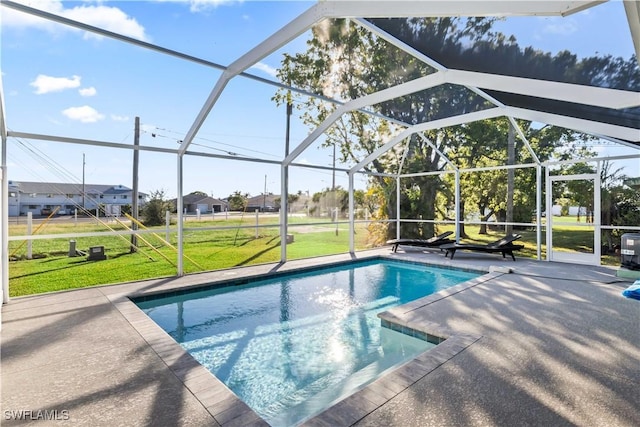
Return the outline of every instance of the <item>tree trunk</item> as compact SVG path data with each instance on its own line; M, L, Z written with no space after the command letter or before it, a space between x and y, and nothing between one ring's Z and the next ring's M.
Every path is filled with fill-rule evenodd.
M514 204L513 196L515 183L515 170L511 168L507 170L507 189L506 212L506 222L513 222ZM511 165L515 164L515 130L511 122L509 121L507 154L507 165ZM513 233L513 226L508 224L505 228L505 233L508 235Z
M468 238L469 237L466 233L465 230L465 226L463 222L460 222L457 234L458 235L460 239ZM465 216L464 200L460 200L459 208L461 221L463 221Z
M423 219L431 220L435 219L435 211L436 187L435 180L438 178L430 177L425 177L424 181L421 183L420 202L420 209ZM421 223L421 233L423 238L427 239L435 235L435 223Z
M487 226L484 222L486 222L493 214L493 210L490 210L488 214L484 215L480 218L483 223L480 225L480 229L479 233L480 235L484 235L488 234L487 230ZM478 208L479 208L479 212L484 213L486 209L484 205L479 205Z
M388 224L387 233L387 239L395 239L397 234L396 231L397 228L395 219L397 218L396 207L396 199L395 184L392 188L385 188L384 194L385 193L388 195L386 208L387 218L391 219L393 218L394 220L387 223ZM381 185L384 185L384 181L380 180Z

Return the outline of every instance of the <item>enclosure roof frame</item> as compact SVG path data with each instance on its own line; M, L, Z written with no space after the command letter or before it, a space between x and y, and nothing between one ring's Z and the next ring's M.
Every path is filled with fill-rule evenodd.
M218 69L222 72L195 118L176 152L178 159L178 187L181 194L182 182L181 162L183 155L192 154L188 149L230 81L237 76L248 77L260 82L341 105L331 117L334 121L339 115L386 96L401 96L414 82L396 86L362 98L345 102L309 93L294 87L249 74L246 70L299 36L324 19L333 18L351 19L366 28L373 29L362 18L452 17L463 16L507 17L512 16L566 16L595 6L606 1L533 0L529 1L468 1L462 2L445 0L395 1L320 0L270 36L226 66L55 15L8 0L0 0L0 5L60 23L154 50L158 52ZM393 44L437 69L437 75L424 80L443 79L469 88L496 106L488 109L418 124L403 123L377 115L407 128L348 170L350 178L373 160L413 133L502 116L507 116L513 125L516 118L558 126L594 135L640 149L640 128L588 119L569 114L568 110L563 114L510 105L483 89L506 91L513 96L538 97L543 94L551 100L618 109L637 105L632 98L640 93L598 88L585 87L550 81L537 81L448 69L396 39ZM6 118L5 96L0 75L0 128L2 183L1 227L2 247L1 267L3 300L8 302L8 279L6 275L8 260L7 160L6 155L7 138L12 136ZM640 59L640 1L623 1L637 60ZM284 171L312 141L307 138L279 163ZM325 122L314 135L319 135L328 129L331 123ZM525 143L535 159L535 154L525 139ZM73 138L51 137L69 141ZM283 190L287 189L288 182L283 182ZM286 215L282 230L286 231ZM180 263L178 274L183 274ZM28 134L17 132L13 136ZM182 243L179 229L180 248ZM518 134L523 139L521 130Z

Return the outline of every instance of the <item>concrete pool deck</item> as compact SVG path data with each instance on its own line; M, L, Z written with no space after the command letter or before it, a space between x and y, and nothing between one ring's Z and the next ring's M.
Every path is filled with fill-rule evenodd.
M631 282L615 277L615 269L533 261L521 258L514 262L495 255L463 253L451 261L438 252L400 252L392 254L388 248L357 253L356 258L381 256L494 272L488 276L384 313L384 321L444 338L444 342L305 423L310 426L544 425L640 426L640 302L622 297L621 293ZM128 296L169 290L217 281L264 274L350 259L349 254L277 264L263 265L180 277L98 287L13 299L2 307L1 356L2 425L173 426L230 426L267 425L128 300Z

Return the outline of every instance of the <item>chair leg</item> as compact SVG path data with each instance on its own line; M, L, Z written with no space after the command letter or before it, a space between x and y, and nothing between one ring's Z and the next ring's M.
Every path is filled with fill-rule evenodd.
M454 250L451 250L451 255L450 259L452 260L454 256L455 252L455 248Z

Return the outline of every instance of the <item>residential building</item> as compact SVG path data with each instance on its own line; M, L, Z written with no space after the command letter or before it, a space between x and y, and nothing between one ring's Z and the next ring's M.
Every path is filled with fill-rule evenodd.
M223 212L228 210L228 202L211 197L210 197L200 192L194 192L187 195L183 196L183 210L187 213L194 213L198 211L202 214L214 212ZM174 209L177 205L177 199L170 200L173 203Z
M257 196L251 197L247 199L247 206L245 210L248 212L254 212L257 210L263 212L279 212L280 208L280 195L268 194L263 194Z
M257 210L263 212L279 212L281 205L281 196L274 194L262 194L247 199L247 205L246 212L254 212ZM311 200L309 196L303 195L297 195L296 200L289 204L289 213L298 213L302 212L306 213Z
M120 185L106 185L63 183L53 183L14 181L9 181L8 185L9 199L8 211L10 216L27 215L28 211L35 215L48 215L58 209L56 213L61 215L74 213L77 208L79 214L83 208L92 212L100 205L100 215L106 215L119 216L123 206L132 205L133 192L130 188ZM146 200L147 194L139 192L138 197L138 204L141 208Z

